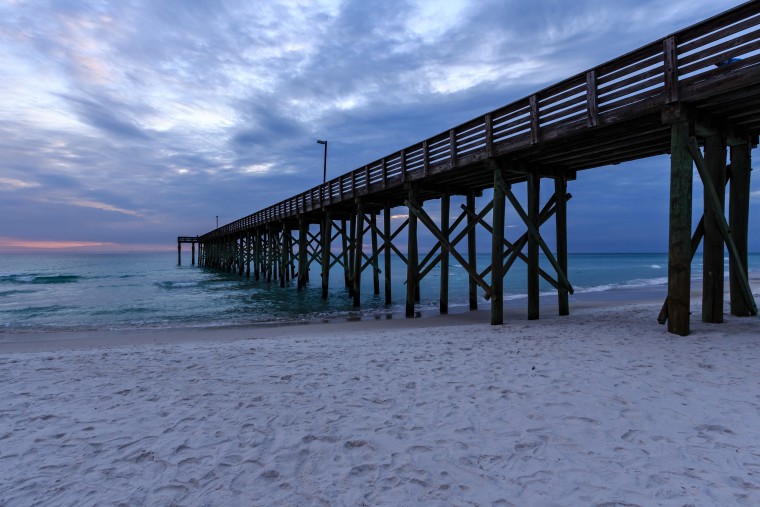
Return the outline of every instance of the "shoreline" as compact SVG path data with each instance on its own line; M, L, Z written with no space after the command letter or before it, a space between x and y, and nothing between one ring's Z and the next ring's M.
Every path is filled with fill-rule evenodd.
M184 505L534 505L758 505L760 501L760 399L757 386L757 365L760 360L760 319L727 316L724 324L702 324L695 299L691 335L681 339L655 321L661 302L576 304L569 317L560 317L546 304L540 320L526 321L525 311L508 313L504 326L490 326L488 310L430 317L259 328L119 332L99 343L75 334L69 342L49 341L13 351L18 344L0 345L0 383L4 385L0 419L0 496L7 505Z
M27 352L47 352L142 345L163 345L190 342L205 342L220 343L242 340L291 337L307 337L313 335L346 335L394 330L400 332L471 325L480 325L490 328L490 311L487 304L481 306L478 310L470 311L465 304L452 308L448 314L439 314L436 306L431 305L418 311L414 318L406 318L403 314L379 313L316 321L292 321L235 325L151 328L31 331L0 333L0 355ZM510 327L536 326L543 322L562 324L564 320L572 322L574 317L587 318L595 313L626 312L633 308L650 307L648 312L643 312L642 326L655 322L666 293L666 287L662 286L616 288L608 291L581 292L571 296L570 316L559 317L555 294L541 296L541 318L528 322L524 299L506 300L504 307L505 323L500 326L508 335ZM692 291L693 326L699 319L696 310L701 304L700 292ZM753 276L750 281L755 298L760 291L760 276ZM727 291L725 318L733 318L729 313Z
M310 321L300 320L243 324L200 326L153 327L125 329L109 329L4 331L0 333L0 353L55 351L132 345L163 344L204 341L225 342L240 339L255 339L290 336L305 336L313 334L366 332L394 329L399 331L425 328L480 324L490 327L490 304L481 300L478 310L470 311L466 304L451 306L448 314L440 314L437 307L431 304L418 309L415 317L407 318L403 313L377 312L354 316ZM653 303L660 294L656 287L635 287L577 294L571 297L571 317L575 311L597 310L634 305ZM521 322L528 322L524 298L505 300L504 306L505 326ZM541 319L551 319L557 317L556 294L541 296Z

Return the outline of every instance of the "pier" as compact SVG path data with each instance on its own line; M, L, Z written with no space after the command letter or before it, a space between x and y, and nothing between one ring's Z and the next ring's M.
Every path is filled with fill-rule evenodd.
M284 285L296 281L294 290L318 281L326 299L330 283L343 283L356 308L361 305L361 276L372 276L374 294L379 296L382 285L386 304L391 303L391 255L397 255L406 265L406 316L413 316L419 297L419 282L437 265L440 270L440 311L447 314L449 261L451 257L468 272L470 309L477 309L479 292L491 301L491 324L503 324L503 278L517 260L528 264L528 319L539 319L539 279L556 288L560 315L567 315L573 287L568 277L567 239L568 187L579 171L670 153L670 194L667 298L657 319L673 334L688 335L690 327L691 260L701 243L704 257L702 321L722 323L724 298L724 247L729 252L730 313L739 316L757 315L757 307L748 282L747 259L751 149L757 146L760 129L760 2L749 2L424 140L200 236L178 238L178 255L184 242L198 247L198 265ZM695 166L702 182L705 212L696 227L692 223L692 174ZM505 238L505 213L508 207L523 222L524 232L514 243ZM491 236L490 265L477 266L477 233ZM431 251L420 259L417 234L422 226L436 239ZM548 247L540 227L550 219L555 222L554 252ZM440 217L437 221L425 210L425 202L440 200ZM527 182L527 204L524 208L512 187ZM330 267L342 266L343 280L330 280ZM540 186L553 188L553 196L540 203ZM552 272L544 271L539 264L540 253L550 262ZM464 201L459 209L450 209L453 195ZM392 215L406 215L402 223L393 226ZM724 204L727 186L729 190L728 221ZM319 273L319 280L310 281L310 273Z

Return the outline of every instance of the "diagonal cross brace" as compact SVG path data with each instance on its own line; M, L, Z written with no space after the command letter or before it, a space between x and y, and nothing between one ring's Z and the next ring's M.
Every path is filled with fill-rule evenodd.
M416 215L423 224L436 238L440 242L442 247L446 250L457 260L473 279L485 292L486 299L490 299L492 292L490 285L485 282L479 275L456 250L450 242L445 237L435 223L424 210L420 207L418 203L407 200L404 204L408 207L411 212Z
M420 280L441 261L441 254L436 255L441 246L439 241L419 264L420 270ZM449 232L456 229L468 214L464 211L449 228Z
M738 279L743 297L750 311L751 315L756 316L758 311L751 289L748 283L747 277L741 257L730 233L724 214L720 205L720 201L716 190L709 176L704 159L698 145L696 138L690 137L688 141L688 148L696 166L704 187L706 193L720 232L728 248L730 254L733 258L736 264L738 273Z
M493 202L489 202L476 216L476 220L469 224L452 240L449 241L452 248L456 246L468 233L478 225L480 219L482 219L493 207ZM427 275L440 260L440 254L439 254L432 265L428 265L420 274L420 279ZM468 210L467 206L463 205L461 207L463 210ZM466 211L461 216L459 217L466 216Z
M502 256L502 260L511 254L510 262L506 264L502 274L506 274L516 258L520 259L527 263L528 259L526 255L522 253L522 249L527 241L528 233L524 233L514 244L505 239L503 242L507 249ZM556 208L554 205L556 201L556 197L552 196L541 211L539 215L539 223L543 224L556 213ZM544 270L539 267L539 275L557 290L561 289L560 284L555 280ZM493 228L482 219L478 219L489 233L493 233ZM485 278L492 270L492 266L488 266L480 275ZM564 287L572 295L574 291L572 287ZM471 215L475 215L470 212Z
M704 234L704 214L700 220L691 239L691 259L693 260ZM666 297L662 308L657 318L658 324L665 324L668 319L668 298Z
M530 221L527 215L509 187L499 175L497 182L522 220L526 225L528 229L528 233L534 237L538 242L545 255L552 265L557 273L559 282L562 286L567 288L568 292L572 293L572 288L563 269L559 265L553 254L548 247L538 231Z
M389 243L391 248L404 263L408 263L406 256L404 256L392 242L395 237L408 225L408 217L399 227L395 232L391 234ZM369 229L374 230L380 237L385 244L385 234L383 234L377 226L370 221L368 221ZM384 251L385 245L383 244L379 249L377 253Z

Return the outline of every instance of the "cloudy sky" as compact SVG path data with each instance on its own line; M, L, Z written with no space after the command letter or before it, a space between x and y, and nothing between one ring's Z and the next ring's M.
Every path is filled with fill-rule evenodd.
M48 247L127 251L174 249L177 235L199 235L215 227L215 216L224 224L322 182L322 148L315 139L329 140L328 177L336 176L722 11L742 2L725 0L477 0L255 0L120 0L0 0L0 251ZM665 251L667 246L668 160L663 157L582 173L570 187L570 246L573 251ZM754 176L751 227L760 223L760 181ZM760 250L757 234L750 249Z

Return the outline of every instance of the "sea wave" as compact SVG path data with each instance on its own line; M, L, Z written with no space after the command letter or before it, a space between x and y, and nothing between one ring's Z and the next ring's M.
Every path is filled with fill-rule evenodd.
M75 283L85 278L77 275L49 275L27 274L23 274L21 275L12 275L0 276L0 284L56 284Z
M666 285L668 281L667 277L657 277L659 278L643 279L639 279L631 280L627 282L618 284L612 283L586 287L578 286L575 287L575 293L585 293L602 292L619 289L631 289L652 287Z
M199 286L199 283L195 281L182 282L166 281L161 282L155 282L153 285L162 289L170 290L175 289L180 289Z

